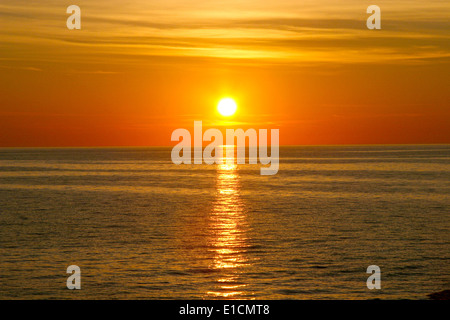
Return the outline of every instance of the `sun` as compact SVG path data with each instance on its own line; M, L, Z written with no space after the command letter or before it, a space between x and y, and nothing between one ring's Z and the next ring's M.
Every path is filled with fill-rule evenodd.
M223 116L229 116L233 115L236 111L237 109L237 105L235 101L231 98L224 98L220 100L217 107L219 113Z

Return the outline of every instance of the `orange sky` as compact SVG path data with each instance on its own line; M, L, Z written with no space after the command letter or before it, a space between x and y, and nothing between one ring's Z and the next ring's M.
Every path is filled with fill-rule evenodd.
M382 11L382 30L367 30L365 9L372 2L327 0L229 1L168 0L96 1L43 1L8 0L0 2L0 147L174 145L169 139L173 130L182 127L192 130L193 120L202 120L206 127L249 128L280 128L280 144L450 143L449 22L450 4L446 1L377 1ZM226 95L235 98L239 105L238 114L224 122L215 110L217 101ZM81 7L82 30L66 29L66 7L72 3Z

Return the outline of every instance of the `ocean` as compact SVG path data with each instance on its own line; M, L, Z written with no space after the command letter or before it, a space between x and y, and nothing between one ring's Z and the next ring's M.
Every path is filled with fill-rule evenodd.
M280 171L274 176L260 176L259 165L173 165L169 148L0 148L0 299L427 299L427 294L450 288L450 145L380 145L376 146L310 146L280 147ZM66 268L75 264L81 268L81 290L68 290ZM381 289L368 290L366 281L370 275L366 271L373 264L381 269Z

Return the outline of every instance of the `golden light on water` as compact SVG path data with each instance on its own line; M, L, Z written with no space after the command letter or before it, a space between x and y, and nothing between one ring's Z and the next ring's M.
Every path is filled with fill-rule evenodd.
M211 244L214 255L213 262L210 268L219 272L216 280L214 290L207 291L207 296L219 298L236 298L244 295L244 288L248 286L244 279L241 279L240 275L243 269L249 266L250 262L247 256L248 240L247 233L249 229L246 214L245 207L240 196L240 179L236 164L221 164L217 166L216 185L216 199L210 216L210 220L213 237L211 239Z

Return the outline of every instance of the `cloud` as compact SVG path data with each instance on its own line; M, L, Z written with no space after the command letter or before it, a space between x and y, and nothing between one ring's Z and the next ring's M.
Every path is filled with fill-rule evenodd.
M22 70L33 71L37 72L44 71L42 69L34 67L20 66L1 66L0 64L0 68L5 69L15 69Z
M436 0L424 4L419 1L410 1L406 4L382 3L382 30L368 30L365 25L366 14L364 6L356 1L349 1L338 6L335 1L327 0L298 2L289 0L281 0L275 4L263 3L256 1L225 2L215 0L205 3L180 1L156 1L151 5L144 1L136 0L124 4L114 1L100 1L95 3L80 1L79 5L82 9L82 30L70 31L65 28L66 12L59 2L48 0L30 8L22 5L29 2L21 1L7 1L0 6L2 47L5 58L17 58L19 52L22 59L75 63L91 59L96 62L106 55L111 63L127 63L124 57L129 57L128 63L136 60L145 60L151 57L191 57L225 59L234 59L274 63L314 63L318 62L357 63L372 63L399 62L408 63L412 60L419 60L423 63L449 57L450 45L448 31L450 24L444 13L450 8L448 3Z

